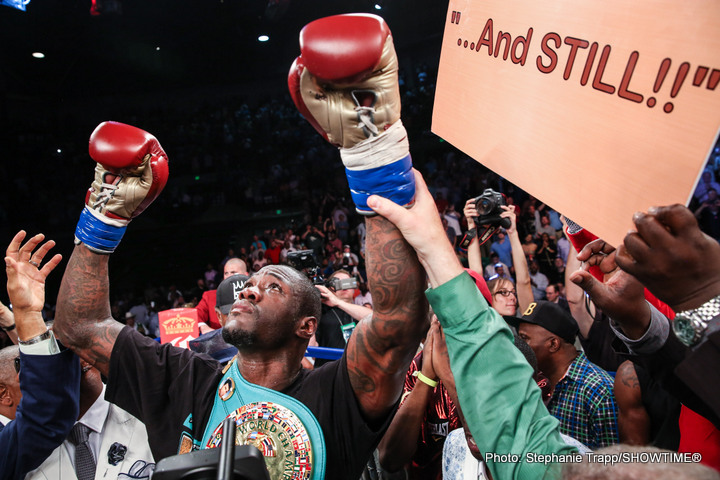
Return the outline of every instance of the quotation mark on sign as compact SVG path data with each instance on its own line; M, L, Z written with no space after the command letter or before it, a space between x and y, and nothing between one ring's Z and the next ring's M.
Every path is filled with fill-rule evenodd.
M678 94L688 73L691 68L689 62L685 62L680 65L670 94L671 98L675 98ZM667 58L662 62L653 87L653 92L658 93L662 85L671 66L671 60ZM710 69L707 67L699 66L696 71L693 80L692 85L696 87L700 87L704 81ZM720 81L720 70L713 69L709 76L706 89L714 91ZM670 113L673 109L673 103L667 102L663 109L666 113ZM653 96L647 99L647 105L651 108L656 105L656 100Z
M457 11L452 11L451 23L458 24L459 24L461 15L461 12Z

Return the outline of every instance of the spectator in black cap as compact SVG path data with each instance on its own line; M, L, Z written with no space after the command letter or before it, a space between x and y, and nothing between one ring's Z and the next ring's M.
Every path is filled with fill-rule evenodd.
M202 335L196 339L190 341L189 344L191 350L202 353L206 353L222 363L228 362L237 352L237 349L224 340L222 334L223 330L222 328L233 305L245 283L251 277L241 274L235 274L224 279L217 288L215 311L221 328Z
M587 360L584 353L577 351L574 345L578 331L578 324L560 305L546 301L531 303L520 318L505 318L518 329L518 334L533 349L538 361L538 365L545 376L549 379L553 392L547 407L551 414L560 421L560 432L576 439L593 449L618 443L617 409L613 391L613 380L607 372Z
M215 310L221 325L223 327L234 302L237 298L245 283L249 278L249 276L241 274L236 274L228 277L223 280L218 287L217 292Z

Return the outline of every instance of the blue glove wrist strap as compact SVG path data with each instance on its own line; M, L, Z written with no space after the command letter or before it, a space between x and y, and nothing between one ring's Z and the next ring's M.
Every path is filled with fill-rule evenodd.
M97 253L102 253L106 254L113 253L115 249L119 244L126 230L127 226L119 227L107 224L92 215L87 206L83 210L77 225L75 235L76 239L83 243L91 250Z
M391 200L396 203L403 206L413 202L415 191L415 179L412 169L412 160L410 154L392 163L375 168L363 170L351 170L346 168L346 174L352 198L359 213L374 214L373 210L367 206L367 197L375 194Z

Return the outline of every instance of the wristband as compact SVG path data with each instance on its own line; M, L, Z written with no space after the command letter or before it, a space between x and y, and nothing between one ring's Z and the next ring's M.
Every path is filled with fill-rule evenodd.
M404 157L392 163L375 168L360 170L345 169L352 200L355 204L357 212L363 215L375 215L374 211L367 205L367 198L374 194L388 199L401 206L407 206L413 203L415 192L415 179L412 170L411 156L409 154Z
M417 370L411 374L418 379L420 381L424 383L432 388L434 388L438 385L439 381L435 380L433 380L424 375L421 371Z
M477 236L477 230L474 226L474 228L470 229L466 232L459 245L459 248L463 250L467 250L469 246L472 242Z
M19 344L26 346L32 345L48 339L53 338L52 331L47 329L45 332L29 339L29 340L25 341L19 340Z
M116 226L108 224L99 219L93 215L87 205L82 212L76 228L75 239L76 244L82 243L95 253L108 254L113 253L115 249L119 244L126 230L127 226Z
M15 330L16 326L16 324L15 323L10 326L0 326L1 329L6 332L11 332L9 331Z

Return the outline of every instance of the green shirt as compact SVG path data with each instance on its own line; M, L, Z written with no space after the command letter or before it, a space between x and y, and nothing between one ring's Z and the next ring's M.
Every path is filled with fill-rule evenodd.
M486 303L471 277L466 272L434 289L427 289L426 295L443 327L460 405L467 424L495 479L523 479L560 478L561 463L545 463L529 460L548 459L537 455L578 455L576 448L566 444L559 435L557 419L551 416L541 399L541 393L533 378L533 370L522 354L514 345L512 333L502 317ZM508 462L495 460L492 454L512 454Z

